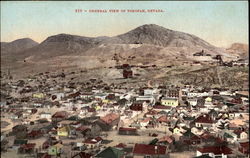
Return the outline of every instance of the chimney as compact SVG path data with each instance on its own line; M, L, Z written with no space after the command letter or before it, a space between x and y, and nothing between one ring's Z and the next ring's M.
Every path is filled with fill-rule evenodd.
M158 146L155 146L155 152L157 155L158 151Z

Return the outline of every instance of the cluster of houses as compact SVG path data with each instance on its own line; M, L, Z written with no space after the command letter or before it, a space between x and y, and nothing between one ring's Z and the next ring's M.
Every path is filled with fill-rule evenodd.
M19 154L27 154L34 155L41 158L60 157L83 158L133 158L131 157L164 158L171 157L171 153L190 151L194 153L193 157L209 157L213 158L221 157L225 158L234 156L243 157L249 157L249 95L248 91L241 91L222 89L210 89L188 85L182 87L162 85L157 87L125 88L121 88L113 84L109 85L98 79L91 79L87 82L81 83L69 82L64 82L65 74L55 75L45 73L29 79L9 83L4 86L9 95L4 101L1 101L1 111L3 120L12 120L13 126L11 129L1 134L1 151L15 150ZM139 137L141 136L149 138L152 141L135 141L135 143L127 143L126 139L130 137ZM125 141L118 141L115 136L113 139L107 139L109 135L114 133ZM44 81L49 79L49 83Z

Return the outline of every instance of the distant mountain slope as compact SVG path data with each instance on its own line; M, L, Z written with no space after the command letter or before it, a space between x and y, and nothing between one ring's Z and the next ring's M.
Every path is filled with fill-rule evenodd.
M29 38L21 38L23 39L18 39L14 41L10 42L1 42L1 52L4 53L14 53L21 52L28 49L38 45L38 44L40 44L35 41Z
M249 46L247 44L239 43L233 43L230 47L226 49L228 53L232 54L236 54L243 58L248 58L249 54Z
M175 31L153 24L147 24L149 25L144 25L136 28L133 30L121 35L116 36L112 38L106 40L107 43L111 43L111 42L123 44L149 44L161 46L166 47L197 47L199 46L208 49L212 49L216 48L207 42L193 35L191 35L186 33Z
M120 62L143 64L152 63L157 64L161 63L164 64L168 63L181 62L186 60L190 61L197 60L201 60L201 58L195 57L192 55L203 50L203 51L212 56L219 54L225 57L229 58L236 55L234 54L229 54L223 49L218 48L199 38L193 35L168 29L154 24L148 24L136 28L126 33L112 37L103 36L97 37L88 37L65 34L60 34L49 37L41 43L32 42L28 39L21 39L22 43L17 40L12 43L12 51L17 50L20 52L15 54L15 56L11 56L11 61L25 62L26 64L31 63L47 63L48 66L50 62L58 63L59 58L61 63L66 63L65 58L73 65L79 63L82 67L90 65L80 57L95 59L103 65L114 62L113 58L115 54L118 54ZM209 60L213 59L209 56L202 59L203 60ZM3 42L3 49L6 49L6 45L10 45Z

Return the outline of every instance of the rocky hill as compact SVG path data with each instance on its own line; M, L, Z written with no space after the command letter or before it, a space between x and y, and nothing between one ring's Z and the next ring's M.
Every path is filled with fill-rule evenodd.
M18 39L14 41L10 42L1 42L1 52L4 53L16 53L21 52L28 49L38 45L40 43L38 43L33 40L29 38L21 38L23 39Z
M148 44L161 46L166 47L199 47L213 50L215 47L203 40L193 35L181 32L175 31L153 24L147 24L149 25L144 25L136 28L124 34L122 34L106 40L105 42L108 43L115 42L113 43L126 44Z
M248 58L249 54L249 46L247 44L239 43L233 43L230 47L226 49L228 53L232 54L236 54L243 58Z
M60 34L49 37L39 45L35 42L26 42L31 40L25 39L20 40L25 42L20 45L16 44L12 44L12 49L20 52L15 55L10 57L12 62L16 61L16 62L21 63L24 61L26 65L30 63L39 65L43 64L46 68L52 65L62 66L57 63L63 64L68 63L72 66L89 67L110 66L114 66L115 63L113 59L116 53L117 58L116 62L122 63L139 64L154 64L158 65L165 64L172 64L176 62L202 60L212 60L212 57L194 57L193 54L202 51L213 56L220 54L224 58L234 58L237 54L228 54L225 50L218 48L199 38L193 35L168 29L154 24L148 24L136 28L126 33L112 37L101 36L99 37L88 37L65 34ZM6 52L6 45L10 44L3 43L2 49ZM89 63L90 56L93 62ZM29 45L25 43L32 43Z

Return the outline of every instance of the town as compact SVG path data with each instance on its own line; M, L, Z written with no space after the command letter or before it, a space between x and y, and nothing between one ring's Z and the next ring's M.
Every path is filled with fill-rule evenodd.
M13 80L8 74L1 86L1 157L17 157L52 158L56 157L67 158L113 158L152 158L185 157L206 158L249 157L249 95L248 88L234 90L219 88L210 88L191 85L168 85L163 83L156 86L148 85L138 87L124 86L114 83L107 83L99 78L91 78L86 81L74 81L71 75L80 73L84 75L84 71L74 72L76 71L66 72L45 72L20 80ZM132 80L134 75L129 64L123 64L123 80Z

